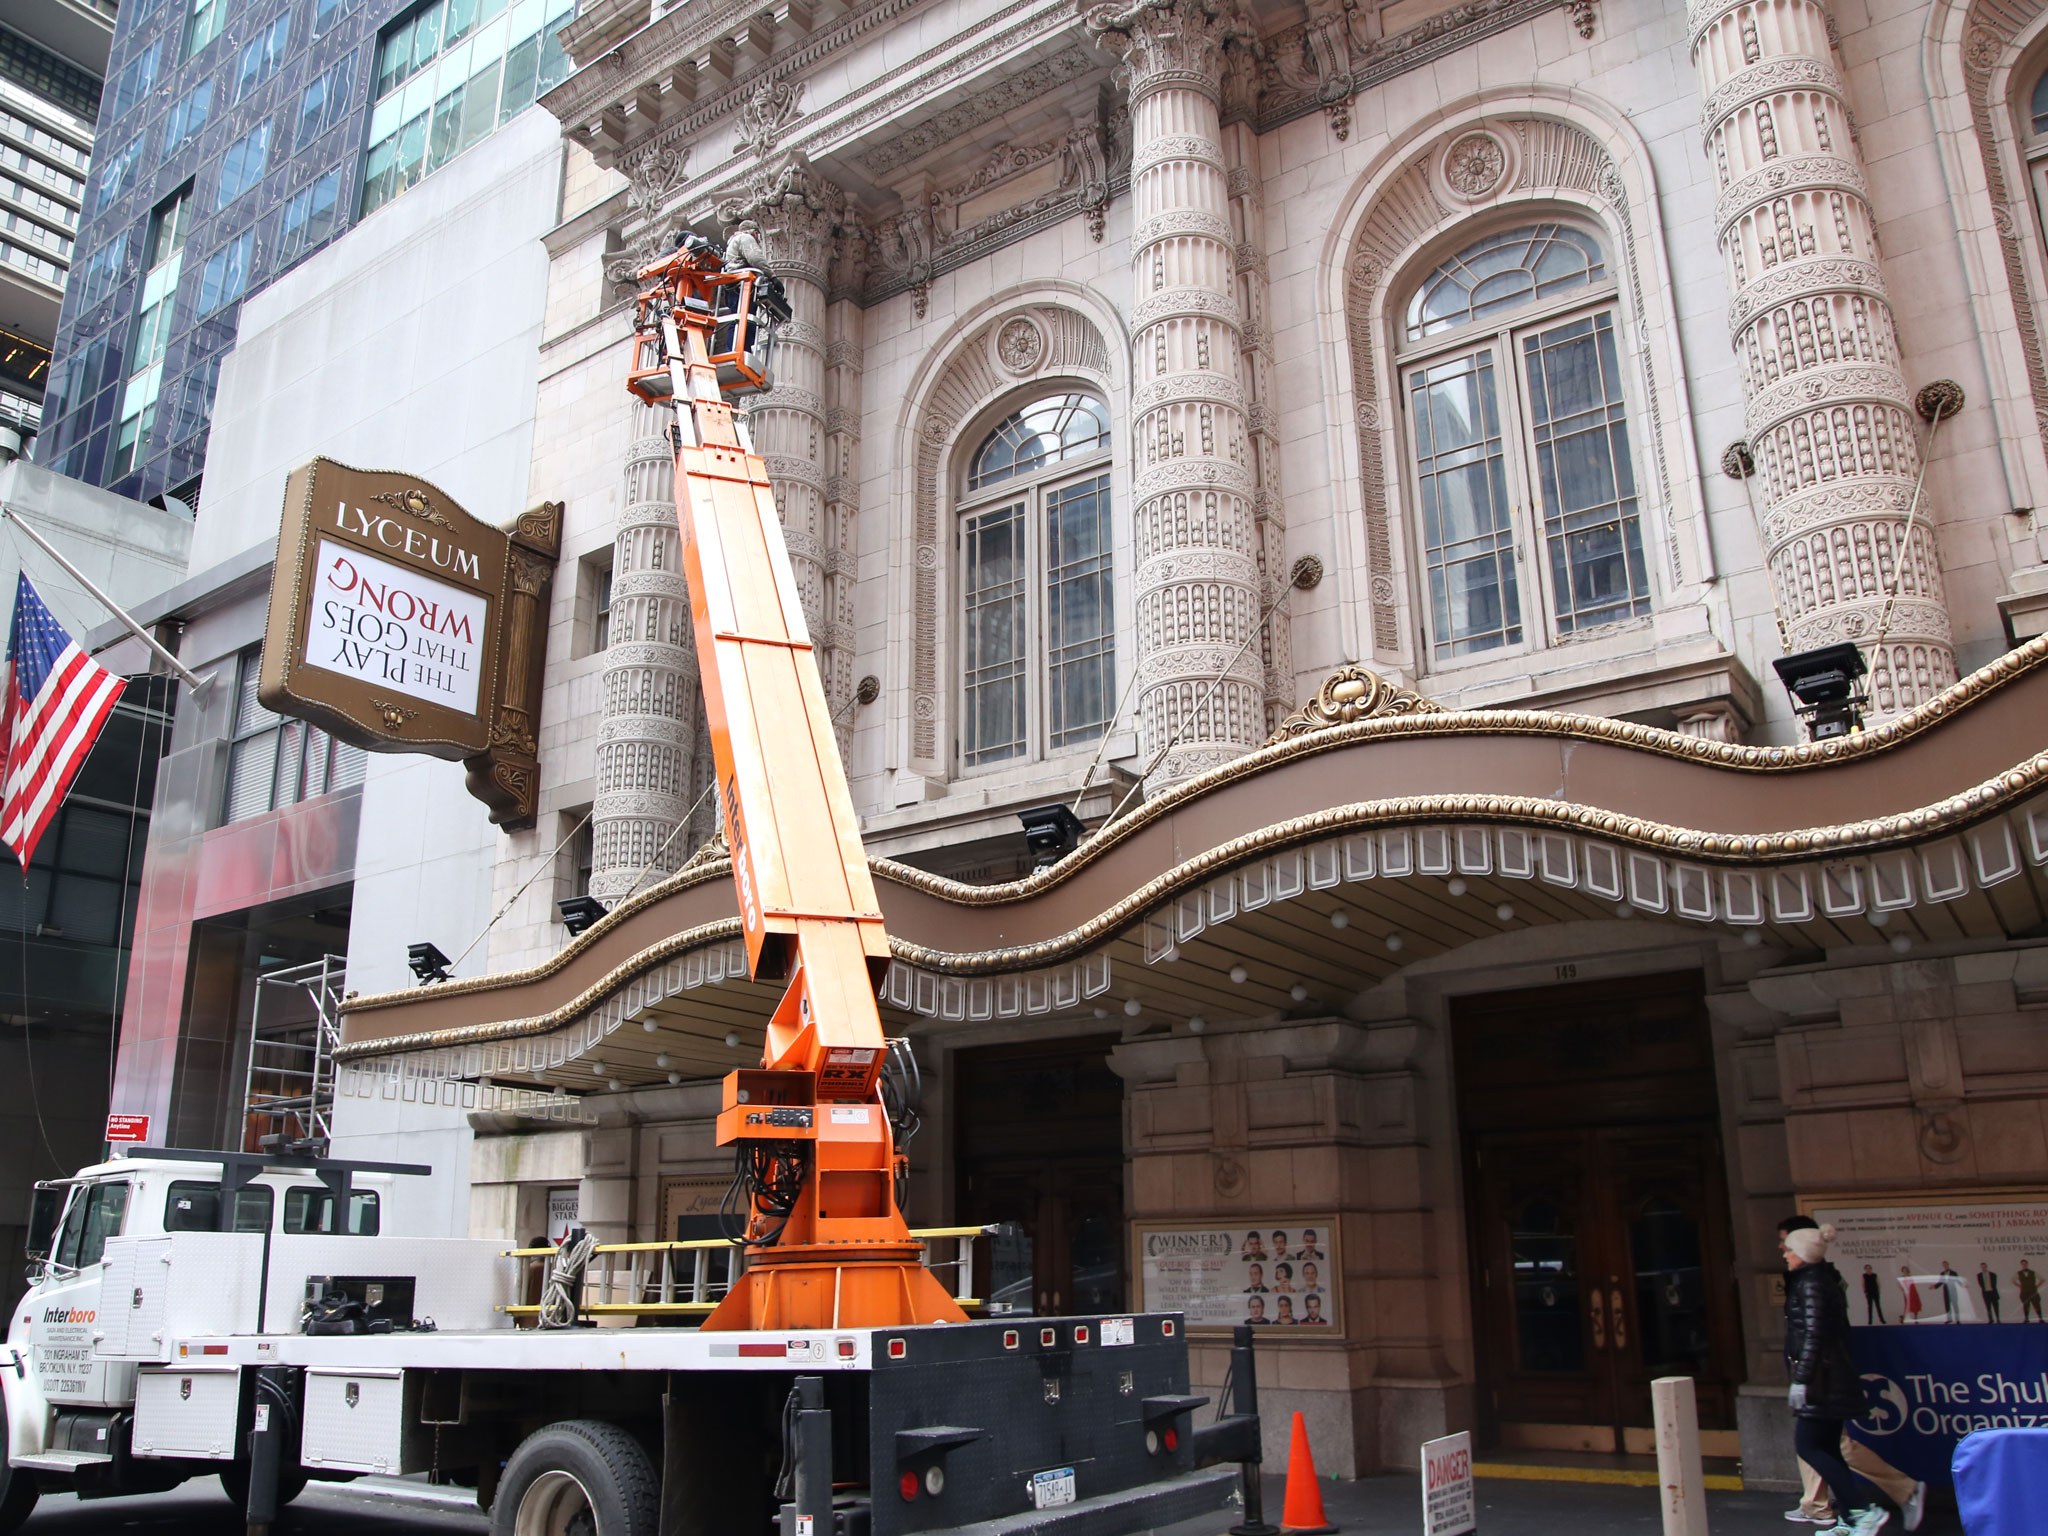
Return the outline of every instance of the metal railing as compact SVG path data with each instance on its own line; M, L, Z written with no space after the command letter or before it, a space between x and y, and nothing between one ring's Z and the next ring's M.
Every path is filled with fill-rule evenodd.
M712 1311L744 1270L744 1249L723 1238L596 1245L583 1278L578 1312L592 1318L700 1317ZM973 1241L996 1230L991 1226L958 1226L915 1230L909 1236L925 1245L927 1269L954 1271L952 1295L964 1310L982 1305L972 1294ZM548 1259L558 1251L552 1246L504 1250L500 1256L517 1259ZM536 1318L542 1310L538 1304L515 1304L499 1309L516 1318ZM943 1260L933 1257L934 1244L951 1242L954 1256Z

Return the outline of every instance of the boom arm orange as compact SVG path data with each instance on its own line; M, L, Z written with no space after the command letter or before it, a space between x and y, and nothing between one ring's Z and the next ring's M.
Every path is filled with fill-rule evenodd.
M728 1075L718 1141L775 1173L773 1198L753 1193L746 1270L705 1328L821 1328L964 1320L964 1315L925 1267L895 1201L896 1153L876 1083L888 1051L874 995L890 952L765 466L723 393L764 387L754 326L755 272L725 272L711 248L696 241L642 270L631 390L646 402L674 406L676 493L691 611L725 826L752 976L789 980L768 1028L762 1068Z

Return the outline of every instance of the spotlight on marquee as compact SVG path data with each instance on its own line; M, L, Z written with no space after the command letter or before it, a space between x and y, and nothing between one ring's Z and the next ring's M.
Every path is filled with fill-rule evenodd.
M1795 709L1806 722L1810 741L1820 742L1843 737L1861 729L1867 698L1860 685L1869 668L1859 648L1852 642L1842 642L1778 658L1772 665L1795 702Z
M560 919L571 938L576 937L604 917L608 911L601 901L591 895L581 895L564 899L557 903Z
M420 984L448 981L451 963L442 951L431 942L414 943L408 947L408 959L410 968Z
M1075 849L1085 827L1065 803L1026 809L1017 814L1024 827L1027 845L1034 857L1034 872L1048 868Z

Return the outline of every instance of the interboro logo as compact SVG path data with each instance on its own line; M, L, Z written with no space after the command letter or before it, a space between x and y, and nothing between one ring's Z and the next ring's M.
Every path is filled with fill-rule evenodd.
M46 1324L90 1324L96 1320L96 1311L88 1309L69 1309L61 1307L46 1308L42 1320Z

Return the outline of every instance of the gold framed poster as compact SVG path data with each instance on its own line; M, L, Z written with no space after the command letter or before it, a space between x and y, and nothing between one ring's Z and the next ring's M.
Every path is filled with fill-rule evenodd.
M1265 1338L1340 1339L1344 1336L1340 1223L1334 1213L1217 1217L1205 1222L1133 1222L1134 1263L1139 1311L1182 1313L1190 1334L1224 1334L1244 1323L1266 1330Z

